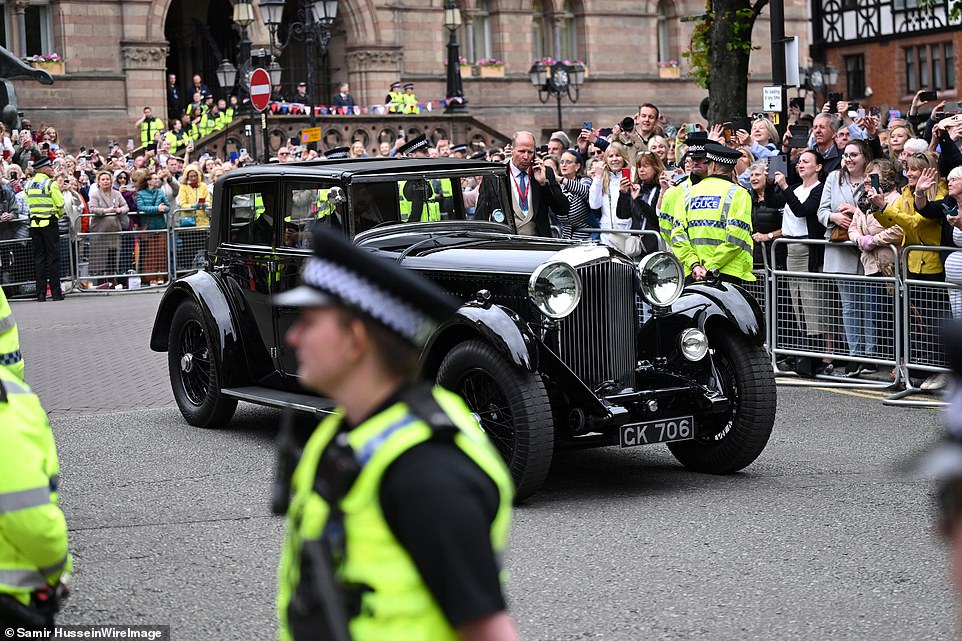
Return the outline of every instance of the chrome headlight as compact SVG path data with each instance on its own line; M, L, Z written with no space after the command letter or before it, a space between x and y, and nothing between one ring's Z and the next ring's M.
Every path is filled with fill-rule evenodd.
M656 307L667 307L674 303L682 293L684 286L684 271L680 262L673 254L666 252L655 252L644 257L638 267L641 293L645 301Z
M688 328L679 334L679 347L684 357L689 361L696 362L702 359L707 354L708 348L708 340L706 335L698 329L694 328Z
M533 272L528 285L529 297L538 309L546 316L553 319L561 319L572 313L579 302L582 294L582 284L579 276L571 266L565 263L557 262L550 262L540 266Z

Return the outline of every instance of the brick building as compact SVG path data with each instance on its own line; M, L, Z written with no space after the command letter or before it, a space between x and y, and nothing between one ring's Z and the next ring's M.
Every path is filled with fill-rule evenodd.
M704 0L460 0L465 23L460 32L461 54L471 62L494 58L504 61L502 67L473 67L475 75L463 78L471 115L502 133L525 127L539 132L556 128L556 105L540 103L527 75L533 59L550 56L584 61L589 71L578 105L563 101L565 127L575 129L587 118L602 126L614 123L646 101L658 103L675 121L695 115L705 92L686 79L682 51L688 47L692 25L680 18L704 12ZM35 119L57 124L68 146L130 137L144 104L163 114L166 72L174 71L185 89L192 72L199 71L211 89L218 93L214 71L222 58L236 60L239 34L231 22L233 0L1 0L4 45L20 55L56 51L65 58L65 70L50 87L18 80L19 105ZM391 80L414 81L420 99L443 98L447 34L442 26L443 0L341 0L327 55L316 60L318 82L312 93L322 98L338 81L347 80L360 104L382 103ZM761 86L771 81L767 13L757 21L753 38L762 48L752 56L749 108L761 108ZM811 25L807 0L785 0L786 34L801 36L801 51L807 50ZM281 56L287 89L306 77L304 45L295 41ZM255 21L248 31L254 47L269 46L270 39L254 0ZM680 61L680 77L673 77L657 63L670 60ZM294 20L297 0L289 0L285 20Z
M813 3L813 57L834 65L839 71L838 82L830 90L843 93L846 98L859 99L871 93L868 101L872 104L906 112L915 93L920 89L939 90L940 99L958 100L957 80L959 69L957 53L962 45L962 32L957 21L950 21L946 0L937 1L931 9L919 9L919 0L843 0L835 3Z

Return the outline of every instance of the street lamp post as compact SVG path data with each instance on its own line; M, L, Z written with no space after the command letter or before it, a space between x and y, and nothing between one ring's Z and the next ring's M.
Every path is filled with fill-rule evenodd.
M580 88L584 82L584 67L580 64L569 65L563 62L553 62L549 64L539 61L532 66L529 71L529 77L532 84L537 88L540 102L545 103L554 95L557 102L558 129L563 131L562 108L561 103L562 95L566 95L572 103L577 103L580 93Z
M240 88L238 94L247 91L250 68L251 44L247 30L254 20L253 8L249 0L237 0L234 5L232 18L234 23L241 30L241 39L239 45L239 53L236 66L227 59L222 60L215 73L221 88L225 93L224 98L229 99L230 92ZM253 126L249 125L249 134L252 150L254 147Z
M462 113L466 111L465 106L466 101L464 97L460 65L459 45L456 32L462 23L462 16L456 0L447 0L444 10L444 27L449 31L449 37L447 45L447 66L446 83L447 105L444 113Z
M297 10L297 21L287 23L288 32L285 40L280 43L277 32L282 24L285 0L258 0L264 22L269 31L272 47L280 51L284 51L293 40L305 42L307 49L306 53L307 65L307 81L312 101L317 102L317 92L314 75L316 65L315 42L319 44L321 52L325 52L331 37L332 27L337 15L338 0L309 0L307 6ZM309 110L309 121L312 128L316 125L315 107L312 103ZM330 79L325 78L325 87Z
M822 92L825 101L827 101L829 90L838 81L838 71L836 67L830 63L826 65L815 62L807 68L799 68L799 80L802 87L813 92L817 101L819 92ZM817 104L813 106L817 114L820 110L819 105Z

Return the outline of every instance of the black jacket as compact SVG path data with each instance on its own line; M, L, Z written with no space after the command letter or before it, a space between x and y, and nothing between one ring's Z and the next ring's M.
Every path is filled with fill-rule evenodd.
M556 215L567 215L569 202L556 181L546 181L544 186L531 178L530 183L530 208L533 212L537 236L551 237L551 214L552 210ZM474 220L490 220L491 213L496 209L502 209L505 216L514 216L513 203L511 195L506 193L508 201L504 203L498 191L501 183L493 176L485 176L482 180L479 190L479 196Z
M657 206L660 184L651 185L643 184L641 192L637 198L619 198L616 207L616 216L620 219L632 219L631 229L644 229L659 232L659 224ZM646 234L642 238L645 255L659 250L657 237Z

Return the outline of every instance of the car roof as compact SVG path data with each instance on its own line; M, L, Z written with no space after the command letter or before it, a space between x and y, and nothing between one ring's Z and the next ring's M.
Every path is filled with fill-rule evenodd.
M224 179L232 182L246 178L264 178L270 176L299 176L344 178L354 176L406 173L411 172L490 170L506 166L501 163L443 158L362 158L347 160L317 160L275 164L257 165L235 169L224 175Z

